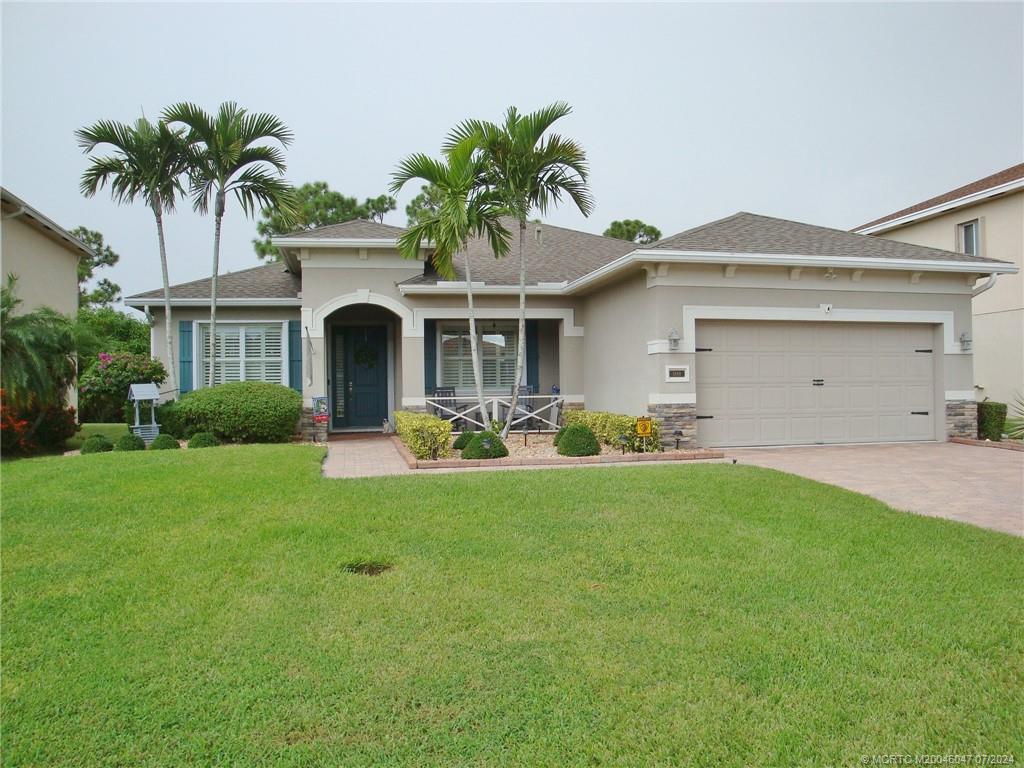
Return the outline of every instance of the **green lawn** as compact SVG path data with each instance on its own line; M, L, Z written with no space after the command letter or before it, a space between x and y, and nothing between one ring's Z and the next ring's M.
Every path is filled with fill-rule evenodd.
M83 423L76 434L66 442L66 446L68 450L76 450L81 448L82 444L87 438L97 434L105 435L112 442L116 442L118 438L128 433L128 426L124 423Z
M3 465L3 608L2 747L5 765L119 766L250 765L856 765L864 753L1024 752L1024 539L896 512L866 497L767 470L727 465L604 468L333 481L318 476L322 450L300 446L253 447L25 460ZM394 568L373 577L346 566L366 561L388 561Z

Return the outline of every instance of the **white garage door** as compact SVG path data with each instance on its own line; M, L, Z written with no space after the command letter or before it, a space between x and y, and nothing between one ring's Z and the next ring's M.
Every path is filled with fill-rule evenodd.
M866 442L934 439L933 327L929 325L742 321L699 321L696 332L696 358L698 441L703 446L726 446Z

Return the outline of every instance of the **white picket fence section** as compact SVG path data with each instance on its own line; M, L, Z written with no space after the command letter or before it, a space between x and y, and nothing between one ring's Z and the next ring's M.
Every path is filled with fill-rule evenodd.
M527 428L538 431L557 431L559 427L558 420L560 411L565 399L558 395L519 395L516 412L512 420L512 430ZM427 410L453 423L453 431L460 431L465 424L470 424L479 429L488 429L490 425L481 420L479 403L475 397L461 396L457 397L426 398ZM504 421L511 408L511 395L485 398L485 406L492 421Z

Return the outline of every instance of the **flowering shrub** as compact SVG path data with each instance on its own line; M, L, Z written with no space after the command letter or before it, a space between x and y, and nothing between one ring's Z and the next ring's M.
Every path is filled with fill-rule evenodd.
M0 450L6 456L25 456L41 452L50 452L62 450L67 439L73 436L77 430L74 407L60 405L54 405L41 410L34 402L22 408L11 407L0 389Z
M99 354L96 360L80 378L79 394L83 420L94 422L109 422L120 421L131 384L154 382L159 386L166 380L167 374L163 363L148 356L126 352L104 353Z

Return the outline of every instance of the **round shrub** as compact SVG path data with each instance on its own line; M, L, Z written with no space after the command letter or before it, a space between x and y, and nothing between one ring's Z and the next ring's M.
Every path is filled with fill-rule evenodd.
M461 450L465 449L476 433L469 430L465 430L455 439L452 445L453 449Z
M508 451L498 435L490 431L482 431L473 434L469 442L462 451L461 455L463 459L489 459L500 458L508 456Z
M150 450L156 450L179 449L180 445L177 440L173 436L166 434L160 434L152 441L149 447Z
M88 454L106 452L112 451L114 447L110 440L105 435L93 435L85 440L82 445L81 450L81 454Z
M302 399L298 392L282 385L262 382L235 382L198 390L181 397L174 409L175 415L180 417L182 428L191 433L209 432L222 441L235 442L286 442L294 435L301 415Z
M564 433L567 428L567 425L564 425L558 430L553 439L553 445L557 446Z
M566 427L558 443L557 449L559 454L565 456L592 456L600 453L600 446L594 432L584 424L576 423Z
M137 435L129 433L118 439L114 445L113 450L118 451L141 451L146 449L144 440Z
M220 441L211 433L207 432L199 432L192 436L188 443L188 449L194 449L216 447L220 445Z

